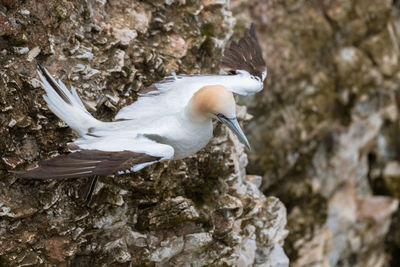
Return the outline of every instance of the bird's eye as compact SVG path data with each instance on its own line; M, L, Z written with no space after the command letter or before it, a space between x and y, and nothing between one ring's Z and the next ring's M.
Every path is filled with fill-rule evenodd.
M218 119L229 120L233 120L236 118L229 118L223 114L221 113L217 113L219 114L213 114L216 115Z

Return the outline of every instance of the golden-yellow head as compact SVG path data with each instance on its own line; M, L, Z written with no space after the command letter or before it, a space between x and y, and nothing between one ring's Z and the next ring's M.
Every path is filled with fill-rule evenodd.
M235 118L236 107L235 100L232 92L228 90L222 85L209 85L211 86L206 86L197 91L192 98L191 104L190 105L191 111L194 115L207 118L213 117L218 114L222 114L229 118Z
M211 85L203 87L194 94L188 106L192 119L199 121L204 121L212 118L216 118L231 129L238 137L240 141L250 148L248 141L240 127L236 117L236 105L233 93L221 85Z

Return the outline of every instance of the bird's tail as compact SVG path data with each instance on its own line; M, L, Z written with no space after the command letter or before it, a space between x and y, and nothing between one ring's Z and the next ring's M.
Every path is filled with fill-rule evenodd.
M54 114L66 123L81 136L85 135L88 131L89 128L97 126L103 122L96 119L87 111L79 97L74 87L71 86L72 93L68 90L61 80L57 82L49 73L46 69L38 64L38 73L42 81L46 93L43 97L47 104Z

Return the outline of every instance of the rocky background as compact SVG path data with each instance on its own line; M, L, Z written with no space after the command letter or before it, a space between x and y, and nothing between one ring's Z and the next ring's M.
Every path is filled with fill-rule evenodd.
M95 0L89 1L18 1L0 0L0 152L0 266L67 265L78 266L101 265L214 266L287 266L289 257L292 266L400 266L400 211L397 204L400 193L399 87L400 81L400 2L396 0L266 0L140 1ZM89 204L83 201L88 179L49 181L18 180L7 170L20 170L34 166L40 160L65 152L65 142L74 139L74 134L47 109L35 71L35 60L39 61L57 77L77 88L89 110L98 118L110 120L120 108L135 101L137 91L171 73L219 73L218 64L223 48L231 37L239 38L250 22L255 22L269 72L264 91L253 97L240 98L240 103L248 107L249 115L244 107L238 110L253 148L250 153L223 127L216 125L215 138L203 151L188 159L156 165L136 174L114 177L102 177Z
M55 76L76 88L90 111L98 118L110 120L120 108L135 101L137 91L171 73L217 73L222 50L233 33L235 21L225 1L157 1L98 0L82 1L0 0L0 7L0 214L0 266L235 266L288 266L288 259L282 249L283 241L286 236L286 209L276 197L265 197L259 189L263 178L246 174L247 157L242 145L230 132L216 124L215 139L200 153L184 160L167 162L147 168L139 173L115 177L101 177L90 203L85 203L82 198L88 186L88 179L54 180L38 181L17 179L8 170L23 170L36 165L41 160L66 152L65 143L75 137L74 133L48 110L41 96L43 92L37 77L35 64L38 60ZM242 121L251 119L244 108L239 108L239 117Z
M258 31L267 62L269 73L264 92L252 98L243 99L254 119L246 126L255 151L249 155L248 172L263 176L262 189L266 196L276 196L285 204L288 214L288 234L284 248L293 266L400 266L400 212L398 208L400 193L399 87L400 83L399 53L400 33L400 2L395 0L374 1L370 0L301 0L273 1L232 1L232 9L237 19L236 29L240 31L252 20L258 25Z

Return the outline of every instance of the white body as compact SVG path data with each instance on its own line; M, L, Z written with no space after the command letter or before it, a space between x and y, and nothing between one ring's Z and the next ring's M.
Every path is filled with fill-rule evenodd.
M213 128L211 118L204 121L198 121L190 117L190 113L186 108L191 98L198 90L207 85L222 85L231 91L239 94L246 95L260 91L263 85L261 81L243 70L239 75L174 76L171 82L156 84L158 91L144 95L131 105L121 109L115 118L125 120L112 122L102 122L91 116L84 106L73 88L71 93L60 80L58 84L69 100L70 104L66 103L43 76L39 71L40 76L47 94L43 97L51 110L79 134L80 138L73 142L79 149L70 149L72 153L80 150L123 151L130 151L149 155L161 158L159 161L170 159L180 159L195 153L205 146L212 137ZM136 171L155 162L155 161L133 166L129 171ZM49 73L49 79L53 79Z
M154 117L144 120L127 120L115 122L101 122L90 131L90 135L85 135L76 140L74 144L78 145L81 149L96 149L106 151L115 151L130 150L134 152L144 153L155 156L163 156L167 158L181 159L195 153L205 146L212 137L213 131L212 119L201 122L196 122L190 119L190 115L185 110L179 114ZM167 148L160 150L162 143L172 147L173 151Z

